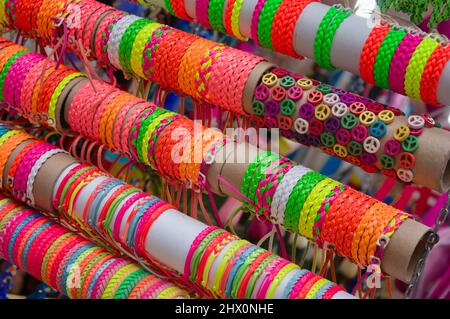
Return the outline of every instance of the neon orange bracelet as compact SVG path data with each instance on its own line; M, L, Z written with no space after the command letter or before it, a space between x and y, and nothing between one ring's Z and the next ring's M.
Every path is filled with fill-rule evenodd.
M296 53L294 49L294 32L297 22L305 7L312 2L316 2L318 0L285 0L282 1L275 14L272 26L272 31L271 36L273 48L275 51L297 58L303 58Z
M420 92L422 100L427 103L434 105L438 105L437 96L437 91L439 80L443 71L443 70L450 58L450 45L445 46L439 45L434 51L427 62L424 71L422 75L420 86Z
M387 25L376 25L371 31L363 47L360 59L359 70L361 78L365 81L371 84L375 84L374 75L374 66L378 51L381 46L384 39L388 33L390 29Z

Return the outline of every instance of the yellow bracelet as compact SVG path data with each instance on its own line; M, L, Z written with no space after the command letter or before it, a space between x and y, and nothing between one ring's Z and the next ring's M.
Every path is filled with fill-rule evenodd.
M151 36L155 29L161 26L161 24L155 22L151 22L139 31L137 35L133 44L130 61L133 72L141 78L146 78L142 70L143 60L143 53L147 42L151 40Z
M315 187L310 194L303 207L304 210L306 206L305 217L306 218L303 230L300 230L304 233L302 235L307 237L313 239L313 230L316 216L322 204L326 197L333 189L337 187L340 183L328 178L325 179L318 184L324 183L319 187Z
M328 178L325 178L314 186L314 187L309 194L304 203L301 210L300 215L298 227L299 233L303 236L307 237L306 232L307 226L307 222L311 207L314 206L315 202L320 195L327 186L334 181Z
M265 298L268 299L273 299L276 289L285 277L292 271L296 269L301 269L298 265L291 263L281 269L275 277L273 281L271 282L266 294Z
M222 240L222 242L217 245L215 249L210 253L203 269L204 269L202 280L202 284L203 286L207 286L209 274L209 270L211 269L211 266L215 259L227 245L237 239L236 238L236 237L231 234L230 234Z
M101 297L101 299L112 299L123 281L131 274L136 271L140 269L139 268L136 264L128 264L124 266L113 275L109 281L106 288Z
M188 300L189 296L186 291L175 286L171 286L161 292L156 298L157 299L173 299L176 297L184 297Z
M210 288L219 295L222 295L220 291L220 284L222 280L226 280L226 278L223 278L223 274L227 265L232 257L238 249L245 245L249 243L248 241L244 240L238 240L229 247L219 265L217 269L215 274L213 287Z
M5 27L8 23L6 16L5 7L5 3L6 5L7 0L0 0L0 27Z
M314 299L319 290L326 284L329 282L327 279L321 278L323 279L320 279L315 283L311 289L307 294L305 298L306 299Z
M239 22L239 18L244 1L242 0L236 0L233 7L232 11L231 20L231 24L233 33L236 38L246 41L248 39L240 33Z
M142 141L142 154L144 162L148 165L150 165L150 163L148 155L149 142L152 134L157 127L164 119L177 115L177 113L171 112L165 112L159 116L153 121L152 122L147 129Z
M425 37L415 50L408 64L406 71L404 83L405 91L407 95L416 99L420 99L420 84L423 72L425 68L427 62L434 50L438 47L439 43L435 40L430 37Z

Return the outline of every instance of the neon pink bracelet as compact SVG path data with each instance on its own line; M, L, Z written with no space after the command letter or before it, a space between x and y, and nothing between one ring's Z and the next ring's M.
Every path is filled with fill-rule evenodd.
M48 143L42 143L34 148L23 157L20 162L15 175L13 183L14 186L12 192L14 196L19 196L18 199L24 201L24 196L26 196L26 192L28 177L34 165L39 159L43 154L50 150L58 148Z
M160 280L161 281L159 281L153 285L143 293L141 299L155 299L162 291L171 286L172 286L172 284L168 282Z
M124 125L125 119L128 112L139 104L144 103L139 99L135 99L127 103L122 107L120 109L116 117L115 122L113 128L113 138L114 148L122 152L124 152L124 151L121 146L121 143L122 129Z
M42 261L50 246L61 236L66 233L68 233L66 229L56 224L54 224L45 229L45 233L41 234L43 236L42 243L39 247L34 247L37 245L33 243L31 247L30 246L30 251L27 257L27 263L29 270L32 275L41 277L42 271L42 265L37 261Z
M145 193L141 192L134 194L130 197L128 199L121 207L116 217L114 224L113 231L113 235L116 240L120 240L120 230L122 222L122 220L126 211L134 204L140 199L149 196Z
M18 107L17 102L20 97L20 90L22 86L25 76L29 69L38 61L43 57L33 52L29 52L31 53L26 53L19 57L11 66L5 78L3 91L4 93L4 100L12 106L16 108Z
M98 278L94 285L90 298L95 299L100 299L109 281L114 274L121 268L127 265L131 264L131 262L127 261L128 260L122 258L118 258L118 259L109 265L102 273Z
M209 4L210 0L197 0L196 3L195 10L196 8L196 18L199 23L203 26L210 29L211 27L208 17L208 12Z
M311 272L308 272L308 273L302 276L297 282L294 286L289 295L289 299L296 299L300 291L307 283L310 280L315 276L315 274Z
M305 299L305 298L316 282L320 280L322 277L319 276L314 274L314 277L305 284L301 289L298 295L297 294L297 299Z
M253 13L251 21L251 36L256 45L260 46L258 38L258 24L260 15L263 8L265 4L266 0L258 0L257 4Z
M198 247L208 234L217 229L219 228L216 226L208 226L199 233L192 243L188 252L185 263L184 268L184 278L188 280L189 280L190 274L190 267L192 259L194 253Z
M421 36L408 33L403 39L400 44L397 48L391 61L388 78L389 82L390 89L399 93L405 95L404 83L406 71L407 67L412 56L417 46L419 45L423 38Z
M268 290L270 285L273 281L275 277L281 270L283 268L290 263L289 261L281 258L278 258L267 268L271 270L270 271L268 275L265 278L259 290L257 295L257 299L265 299Z
M163 201L159 201L150 206L141 217L136 226L134 234L133 243L134 251L140 256L148 256L147 252L145 251L145 247L140 247L139 243L144 241L142 236L150 219L154 218L156 213L162 209L160 208L165 208L164 206L169 205ZM148 230L144 235L149 233Z
M23 85L21 91L21 97L20 101L21 101L22 110L23 114L31 115L31 105L32 97L35 85L38 80L45 70L44 71L44 66L50 67L53 66L51 62L48 62L45 58L33 66L29 71L25 79L24 80Z
M339 292L344 290L343 288L337 285L334 285L334 286L327 290L323 296L322 299L332 299L333 296Z

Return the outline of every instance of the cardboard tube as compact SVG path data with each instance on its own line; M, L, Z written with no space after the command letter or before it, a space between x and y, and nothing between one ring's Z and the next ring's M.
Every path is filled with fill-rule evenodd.
M425 239L427 234L433 230L420 223L411 219L404 222L392 236L383 253L383 257L381 266L383 271L404 282L408 282L411 280L416 264L423 255L425 250Z
M444 192L450 190L450 132L446 130L438 128L424 128L422 133L419 138L420 146L413 154L416 159L416 163L412 170L414 174L413 182L427 187L440 192ZM387 126L387 133L380 139L381 145L380 149L377 154L378 159L383 154L384 145L388 140L393 138L395 129L402 124L407 126L407 118L404 116L397 116L394 122ZM250 93L253 100L253 92L259 82L257 75L261 78L264 73L259 69L254 68L255 73L250 76L246 84L245 90L246 94ZM309 91L305 91L301 99L296 104L296 108L291 117L295 121L298 117L300 106L305 103ZM245 108L246 112L252 113L251 108ZM382 169L381 164L377 162L377 168ZM396 169L400 168L398 162ZM278 119L282 114L278 114ZM293 126L291 131L295 131Z
M269 70L276 66L271 63L263 61L257 64L250 74L247 80L244 88L243 101L243 109L247 114L252 114L251 105L252 107L253 94L262 76Z
M439 192L444 192L450 190L450 132L439 128L424 128L423 133L418 137L419 141L419 148L413 154L416 159L416 163L412 170L414 174L413 182L431 188ZM407 125L407 118L403 116L398 116L393 123L387 126L387 132L385 136L380 139L381 145L378 157L383 151L384 145L388 140L393 138L395 129L400 125ZM399 167L397 162L397 168Z
M55 188L55 184L58 178L67 167L78 162L78 161L66 153L58 153L48 159L41 167L36 176L33 188L33 194L35 201L35 206L43 210L44 211L53 213L55 212L52 201L53 195L53 189Z
M77 77L68 83L62 92L58 99L56 107L56 126L58 131L62 132L70 129L68 122L68 117L69 107L75 95L75 94L88 79L81 77Z

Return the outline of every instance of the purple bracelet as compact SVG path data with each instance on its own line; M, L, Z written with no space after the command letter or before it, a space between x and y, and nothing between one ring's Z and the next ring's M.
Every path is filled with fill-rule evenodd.
M207 28L211 28L208 17L208 12L209 4L210 0L197 0L196 3L196 18L198 22L202 25Z
M260 46L258 39L258 24L261 12L265 4L266 0L258 0L257 4L253 13L251 23L251 36L256 45Z
M404 84L405 76L407 67L412 56L417 46L419 45L423 38L421 36L408 33L401 42L397 48L392 59L390 66L388 78L389 82L390 89L399 93L405 95Z

